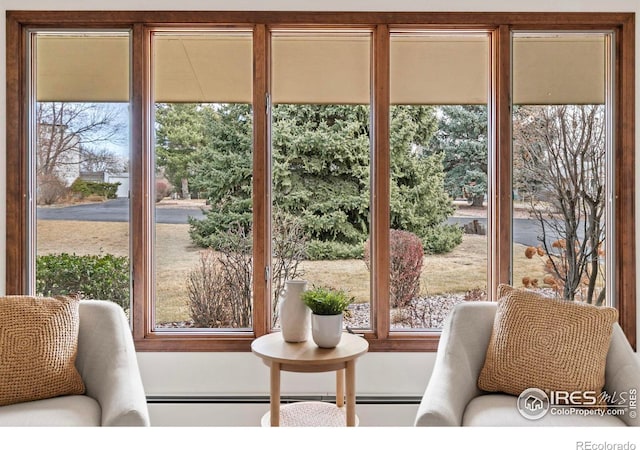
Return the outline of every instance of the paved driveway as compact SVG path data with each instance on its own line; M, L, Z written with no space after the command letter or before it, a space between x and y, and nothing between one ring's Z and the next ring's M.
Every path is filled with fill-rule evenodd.
M513 240L517 243L528 246L538 246L541 242L541 228L539 223L536 219L522 218L517 218L513 220ZM486 218L462 217L450 217L446 223L463 225L473 221L474 220L478 220L486 230L487 222ZM549 245L559 238L548 231L546 240Z
M67 220L90 221L124 222L128 221L129 211L129 199L115 199L104 202L63 207L39 207L37 211L38 219L45 220ZM189 216L201 219L205 216L200 208L182 208L160 207L156 209L156 222L166 224L187 224ZM529 219L515 219L513 229L514 241L527 246L535 246L539 244L540 227L536 220ZM473 221L474 217L450 217L447 223L464 224ZM486 218L476 218L486 228Z
M115 199L99 203L86 204L63 207L38 207L37 212L37 218L41 220L67 220L90 221L119 222L127 222L129 219L129 199L123 198L121 199ZM156 222L168 224L184 224L188 223L188 217L195 217L200 219L205 216L199 208L177 208L164 207L160 208L156 208Z

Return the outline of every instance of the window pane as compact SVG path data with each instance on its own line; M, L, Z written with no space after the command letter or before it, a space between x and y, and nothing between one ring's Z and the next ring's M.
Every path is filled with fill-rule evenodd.
M607 254L605 243L607 206L607 109L605 103L606 57L606 36L602 33L577 34L573 33L533 34L515 33L513 39L513 73L514 93L513 120L513 284L534 289L550 296L601 305L605 300L605 261ZM533 68L550 68L547 73Z
M324 32L274 33L272 42L273 90L272 127L272 250L273 326L278 327L278 293L287 279L305 279L309 286L326 286L347 291L355 300L351 313L345 317L345 325L354 328L370 328L370 289L369 274L363 256L365 242L369 235L370 109L369 105L371 36L368 32Z
M391 153L390 308L391 329L439 329L453 306L462 301L486 299L487 283L487 180L489 143L488 136L487 102L489 67L489 36L485 33L438 33L398 32L391 35L391 114L390 133Z
M129 231L129 32L96 32L34 32L35 102L32 115L32 141L34 145L32 156L36 194L36 293L43 295L76 295L80 297L115 301L128 311L130 306Z
M251 329L252 323L252 106L252 36L249 31L220 31L189 33L157 32L152 36L155 113L155 319L157 328Z

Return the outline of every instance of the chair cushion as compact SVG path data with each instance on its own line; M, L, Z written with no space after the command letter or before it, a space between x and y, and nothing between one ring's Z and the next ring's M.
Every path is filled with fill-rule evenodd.
M97 401L87 395L72 395L21 403L0 407L0 426L11 426L15 427L24 426L97 426L101 426L101 408Z
M601 414L599 410L581 410L584 414L579 415L575 413L565 415L560 412L566 412L565 408L550 409L542 418L535 420L528 419L519 413L517 406L517 397L504 394L489 394L476 397L466 406L462 421L462 426L515 426L519 427L526 426L584 426L588 427L603 426L625 426L624 422L614 415L609 415L605 412Z
M78 342L79 320L79 303L77 299L66 297L46 297L8 296L0 298L0 406L49 398L64 395L84 393L84 384L75 366Z
M617 318L617 310L609 307L597 307L582 303L559 300L545 297L524 289L510 289L502 287L498 291L505 295L499 299L491 336L484 364L478 379L478 387L484 391L509 393L516 396L529 388L536 388L546 391L593 391L599 396L605 384L605 366L613 325Z

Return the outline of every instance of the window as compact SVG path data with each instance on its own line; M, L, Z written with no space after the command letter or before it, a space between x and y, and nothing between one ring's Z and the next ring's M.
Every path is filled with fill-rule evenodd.
M17 168L7 172L7 293L35 293L44 272L35 271L36 254L52 251L44 214L69 214L77 223L64 252L111 254L125 275L105 277L123 283L137 349L157 351L247 351L253 338L277 329L277 295L283 279L296 277L351 290L359 317L349 325L368 339L373 351L435 351L442 323L454 302L493 299L498 283L542 285L549 274L558 288L570 285L566 275L577 263L561 264L576 247L585 271L573 279L577 298L603 299L619 308L621 325L635 346L635 291L634 152L633 117L633 14L488 14L314 13L152 12L117 12L106 17L95 12L50 13L8 11L7 166ZM38 149L76 129L70 124L37 118L38 106L50 106L50 116L60 115L59 102L113 115L112 128L87 133L88 138L67 140L72 151L60 161L54 175L61 180L88 154L118 155L121 187L126 174L130 195L97 206L125 205L120 223L109 208L102 230L86 248L90 226L78 208L30 208L30 198L49 192L38 182ZM570 129L565 139L589 129L594 145L580 155L581 199L598 192L595 210L581 204L576 228L559 228L574 218L560 216L549 183L540 183L539 167L556 156L539 143L551 140L565 120L584 124ZM73 53L68 46L86 41L95 44L90 51ZM92 172L100 172L106 158L92 160ZM569 174L569 167L557 167L556 180ZM558 220L554 229L547 228L546 213ZM62 25L48 29L58 13ZM535 241L522 241L523 232Z
M460 301L487 299L487 201L490 195L488 179L489 155L488 113L491 38L489 32L430 32L407 30L392 30L390 45L390 95L391 99L390 140L390 197L390 304L392 329L441 329L452 307Z
M30 34L32 45L31 71L33 75L31 109L30 179L34 195L33 210L29 210L35 229L33 257L29 265L30 271L35 263L35 276L31 277L32 291L40 295L79 294L84 298L110 298L128 311L130 307L129 208L129 31L107 31L76 32L56 31L34 31ZM106 81L97 85L94 80L98 77Z
M515 281L554 297L597 305L612 304L614 288L607 264L613 250L611 243L612 218L606 202L612 195L612 180L611 163L614 159L610 115L612 114L610 76L611 35L602 32L584 33L518 33L513 35L513 193L513 264Z
M345 326L355 329L370 329L371 321L369 273L362 258L365 244L369 236L370 190L370 75L371 33L351 30L333 30L288 32L275 30L272 34L272 107L271 111L272 205L272 255L273 321L277 326L277 297L285 279L304 278L310 284L346 290L355 300L350 314L346 317Z
M155 295L153 323L157 331L173 328L203 329L252 329L252 201L252 31L215 29L206 31L180 32L168 30L154 30L151 36L155 153L153 173L155 177L154 229Z

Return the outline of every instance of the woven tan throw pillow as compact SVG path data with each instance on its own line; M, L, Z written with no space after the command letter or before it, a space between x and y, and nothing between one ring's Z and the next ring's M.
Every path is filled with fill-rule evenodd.
M5 296L0 298L0 406L70 394L83 394L85 389L83 382L75 366L79 327L79 300L66 297L54 297Z
M617 310L609 307L597 307L582 303L551 299L523 289L516 289L502 285L498 290L500 294L492 332L484 364L478 380L478 387L482 390L492 392L503 392L517 396L528 388L538 388L544 391L594 391L599 395L604 386L606 361L613 325L618 315Z

